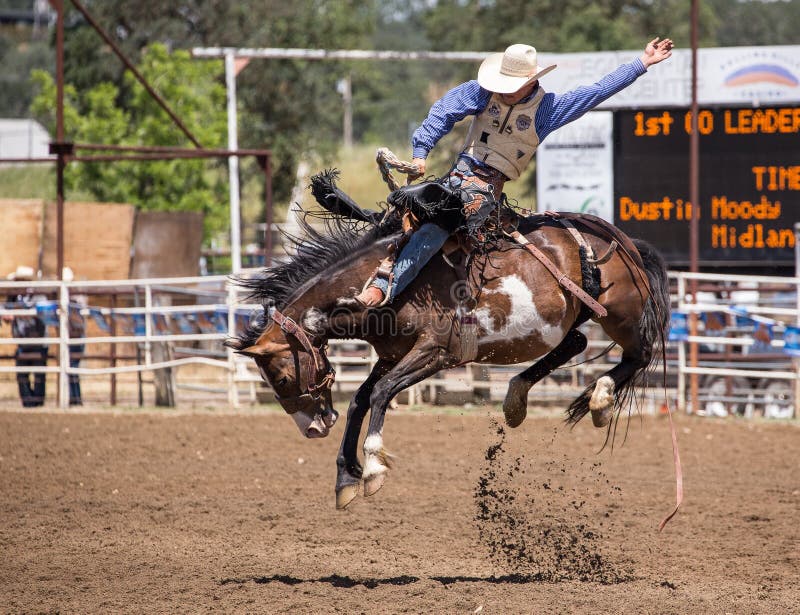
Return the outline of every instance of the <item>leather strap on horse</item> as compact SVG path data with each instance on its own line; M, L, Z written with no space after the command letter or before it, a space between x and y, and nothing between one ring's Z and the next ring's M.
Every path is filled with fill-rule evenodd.
M564 227L568 231L579 247L583 247L586 253L586 257L589 262L593 262L595 259L593 250L591 246L572 223L568 220L560 217L557 213L551 212L545 212L545 214L552 218Z
M560 285L575 296L595 313L600 318L607 316L607 310L584 290L574 282L565 274L559 270L549 257L542 252L539 248L529 242L526 237L518 231L514 231L509 234L517 243L521 245L540 261L545 268L550 272Z
M331 388L335 380L335 373L325 355L324 347L316 345L312 342L307 332L291 318L284 315L275 308L270 308L270 315L274 322L285 332L295 337L312 358L308 365L308 394L313 399L319 399L322 390ZM287 400L295 398L283 398Z
M671 433L674 465L675 469L676 485L676 503L674 508L671 513L662 520L659 525L659 531L662 531L668 522L674 517L682 503L683 499L683 477L682 468L678 446L677 437L671 410L666 399L667 409Z
M556 217L568 220L575 220L596 233L601 237L611 238L617 242L620 253L625 256L636 270L639 278L643 285L647 289L648 295L651 291L649 281L644 270L644 264L638 251L633 243L627 235L622 234L618 229L601 218L588 214L573 214L557 213Z

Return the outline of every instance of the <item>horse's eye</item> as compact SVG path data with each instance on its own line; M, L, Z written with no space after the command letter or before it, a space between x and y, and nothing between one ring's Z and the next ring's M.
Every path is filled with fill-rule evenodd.
M287 384L288 382L288 377L284 376L285 377L280 378L277 383L278 386L283 386Z

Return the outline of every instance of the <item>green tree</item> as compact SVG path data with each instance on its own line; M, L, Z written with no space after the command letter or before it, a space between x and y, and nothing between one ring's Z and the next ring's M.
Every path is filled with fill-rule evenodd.
M179 0L169 3L158 0L119 1L85 0L85 4L98 22L131 59L136 60L143 49L155 42L168 42L172 49L188 49L195 46L352 48L368 46L375 24L377 2L373 0L243 0L236 2L221 0ZM255 60L241 73L238 80L240 146L244 148L268 148L273 152L274 194L277 202L286 201L294 183L297 160L313 151L325 156L333 151L341 137L342 100L336 90L336 82L345 76L347 68L342 63L280 60ZM118 90L119 106L127 108L127 84L118 76L122 74L121 63L106 49L84 21L73 12L70 16L71 26L66 38L66 73L68 82L82 85L79 89L91 87L86 76L113 74ZM243 165L243 175L260 173L251 165ZM219 108L224 113L224 101ZM195 60L199 65L207 61Z
M714 32L715 44L721 46L760 45L795 45L798 41L798 31L800 27L800 3L796 0L781 0L766 2L759 0L705 0L715 17Z
M147 210L180 211L196 211L204 213L206 235L210 236L227 228L227 203L225 174L219 162L203 160L175 160L167 161L96 163L74 163L69 165L65 177L69 187L90 193L101 201L128 202ZM65 88L65 137L73 142L152 146L185 144L187 139L132 75L126 73L123 85L128 93L124 106L119 103L121 88L110 82L101 83L80 94L71 84ZM225 91L220 82L221 62L195 62L186 51L168 52L165 46L155 43L144 52L139 70L168 102L202 144L210 148L223 147L226 133ZM33 78L40 90L30 109L53 133L55 129L55 85L51 76L43 71L34 71Z
M13 37L0 33L0 65L4 68L0 74L0 117L25 117L34 95L29 78L31 71L35 69L52 69L54 62L51 51L46 43L37 41L29 42L16 42Z

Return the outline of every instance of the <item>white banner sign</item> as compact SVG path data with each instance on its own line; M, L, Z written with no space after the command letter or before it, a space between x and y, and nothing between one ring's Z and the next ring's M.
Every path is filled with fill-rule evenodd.
M700 105L743 104L754 106L800 102L800 46L748 47L712 48L698 50L698 101ZM633 84L604 103L599 108L658 107L668 106L687 107L691 104L691 50L676 49L671 58L651 68ZM542 86L548 92L563 93L582 85L591 85L623 63L631 62L642 54L641 50L563 54L540 53L540 65L558 64L558 68L542 78Z
M590 113L552 133L537 149L536 160L538 211L570 211L597 215L613 223L613 114L609 111L598 111Z

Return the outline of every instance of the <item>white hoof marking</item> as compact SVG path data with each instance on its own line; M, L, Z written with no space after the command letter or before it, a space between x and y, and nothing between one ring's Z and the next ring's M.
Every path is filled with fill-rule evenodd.
M381 454L383 447L382 435L368 435L364 442L363 448L365 455L365 461L362 473L362 479L367 480L370 478L387 472L387 468L383 463L381 459Z
M613 379L609 376L603 376L597 381L589 403L589 409L594 412L601 412L608 409L613 405L614 399L614 384Z

